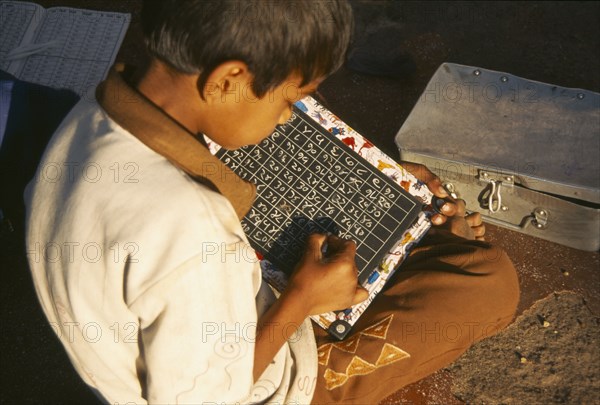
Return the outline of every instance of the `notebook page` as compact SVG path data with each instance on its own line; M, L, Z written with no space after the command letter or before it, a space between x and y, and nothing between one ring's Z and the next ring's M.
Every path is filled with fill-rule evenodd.
M18 68L21 63L6 58L9 52L16 48L21 44L30 42L35 30L35 26L42 20L45 12L44 8L36 4L27 2L3 1L0 4L0 69L15 75Z
M99 82L103 80L110 67L113 63L123 39L130 21L130 15L122 13L86 10L60 7L47 9L46 17L36 31L33 41L39 44L55 41L57 44L28 57L17 75L20 79L57 88L68 88L83 96L92 91Z

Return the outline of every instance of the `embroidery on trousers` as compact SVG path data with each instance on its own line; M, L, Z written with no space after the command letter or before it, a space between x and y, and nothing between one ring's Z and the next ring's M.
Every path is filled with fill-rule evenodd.
M363 335L385 340L387 336L388 329L393 319L394 314L391 314L387 317L344 341L335 343L328 343L323 345L318 348L318 360L320 365L327 366L332 347L348 353L355 353L358 348L360 340Z
M376 362L373 364L356 355L354 356L344 372L336 372L328 367L324 372L325 385L327 390L332 390L345 384L350 377L370 374L377 369L391 364L403 359L410 357L410 354L399 348L389 343L385 343L383 346ZM389 327L393 318L393 313L381 321L367 328L344 342L332 343L324 344L318 348L318 360L320 365L327 365L333 348L352 354L356 353L360 342L361 336L368 336L384 340L386 339Z
M388 343L385 343L375 364L370 363L360 357L355 355L347 367L345 373L338 373L328 368L326 370L324 374L325 382L325 386L327 390L332 390L345 384L350 377L370 374L377 369L391 364L406 358L410 358L410 354L395 346Z

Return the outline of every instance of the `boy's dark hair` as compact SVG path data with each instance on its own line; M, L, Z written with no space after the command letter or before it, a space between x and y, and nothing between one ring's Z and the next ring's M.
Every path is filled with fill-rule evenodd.
M298 73L302 78L302 86L319 77L328 75L338 69L343 62L353 29L352 11L346 0L297 0L293 1L275 0L145 0L142 12L142 23L146 44L150 53L176 70L188 74L199 73L198 88L203 89L211 72L220 64L229 60L240 60L247 64L254 77L252 89L258 97L264 96L266 92L280 84L293 73Z

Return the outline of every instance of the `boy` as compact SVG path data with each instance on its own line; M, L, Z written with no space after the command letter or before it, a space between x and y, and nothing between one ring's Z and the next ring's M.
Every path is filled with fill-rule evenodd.
M350 338L341 343L329 342L323 331L313 329L307 316L350 306L364 300L368 294L357 284L353 243L332 236L312 235L287 289L277 298L261 280L260 269L249 249L238 220L252 201L252 187L226 170L204 148L192 158L206 172L194 180L172 162L190 151L181 148L168 160L148 146L205 134L227 149L258 143L291 116L291 104L312 91L342 63L352 27L351 10L346 2L176 1L146 2L142 15L144 33L152 61L146 71L135 76L116 68L97 90L96 100L82 100L64 120L48 146L35 179L26 193L29 260L40 303L81 377L108 403L247 403L373 402L446 364L465 350L472 342L506 325L515 313L517 290L515 271L503 253L473 239L484 236L478 216L464 217L464 204L448 202L449 229L434 232L407 261L396 281L375 301ZM462 334L451 339L428 336L441 322L456 324ZM323 261L321 247L326 241L330 255ZM439 180L432 179L429 187L439 186ZM422 323L425 334L415 333Z

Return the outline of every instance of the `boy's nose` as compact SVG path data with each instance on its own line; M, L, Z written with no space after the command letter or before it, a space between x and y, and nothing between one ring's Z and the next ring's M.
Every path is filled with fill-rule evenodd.
M291 117L292 115L292 108L290 105L288 108L287 106L281 114L280 117L278 124L281 125L285 124Z

